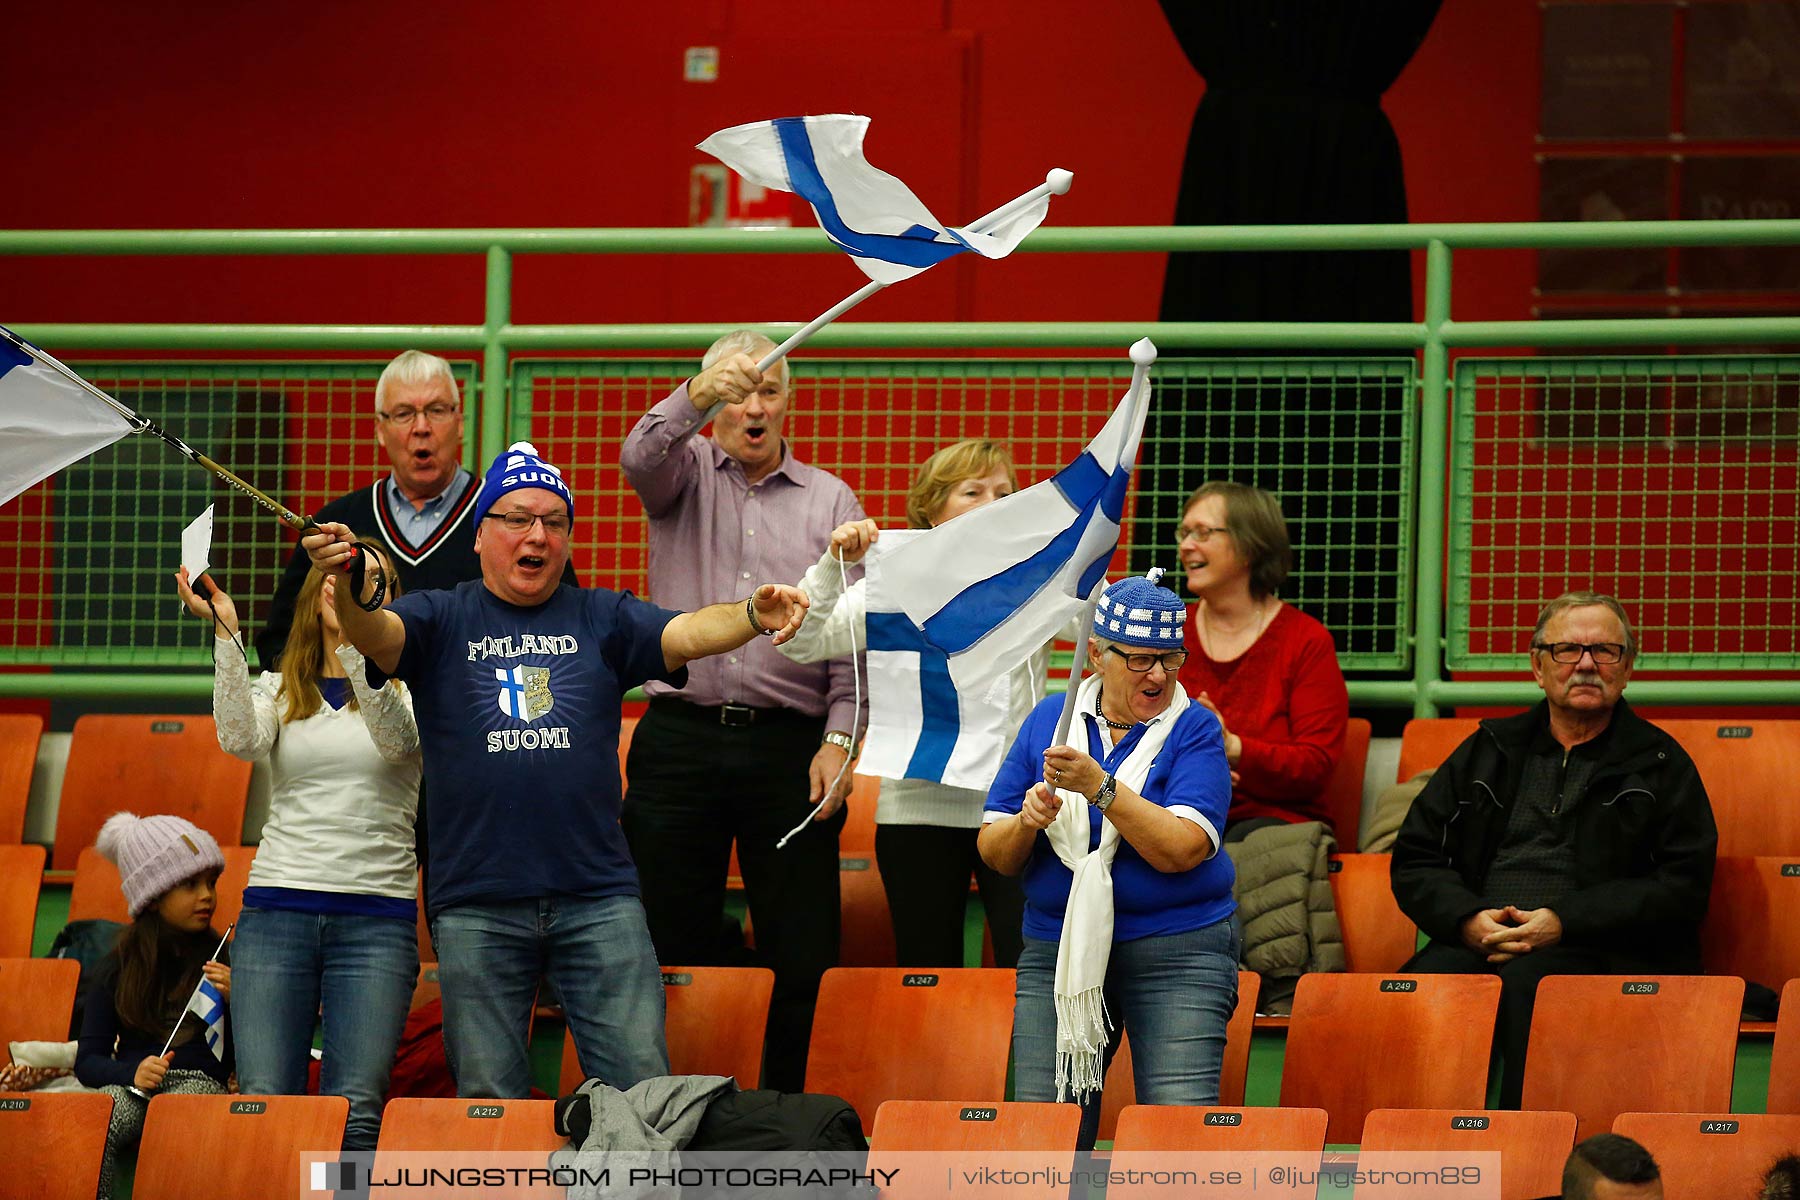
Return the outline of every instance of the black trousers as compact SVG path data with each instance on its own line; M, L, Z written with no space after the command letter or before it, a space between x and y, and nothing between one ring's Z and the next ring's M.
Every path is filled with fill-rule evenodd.
M1529 1032L1538 984L1544 977L1554 974L1606 974L1612 970L1602 953L1558 945L1537 949L1497 966L1485 962L1485 957L1457 943L1431 942L1403 966L1400 973L1491 973L1500 977L1502 989L1495 1034L1495 1049L1502 1066L1499 1106L1503 1110L1520 1108Z
M838 962L840 926L838 839L846 814L810 826L777 852L775 843L808 814L809 765L820 744L825 720L782 710L763 710L750 726L722 726L717 712L666 698L653 701L632 738L621 822L638 869L650 931L660 963L672 966L721 964L725 958L720 932L730 851L734 837L760 960L776 972L765 1046L762 1087L802 1092L812 1018L821 975Z
M959 967L964 965L964 923L971 871L975 877L992 939L996 966L1015 968L1022 946L1021 924L1025 899L1018 879L999 874L982 862L975 846L979 829L937 826L881 824L876 827L876 852L896 940L899 967Z

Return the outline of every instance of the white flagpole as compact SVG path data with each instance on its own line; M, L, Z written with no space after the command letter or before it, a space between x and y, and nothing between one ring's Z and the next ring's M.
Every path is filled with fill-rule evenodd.
M1147 377L1149 368L1157 359L1157 351L1152 341L1147 336L1132 345L1128 353L1134 365L1132 379L1128 392L1134 395L1134 415L1130 426L1133 431L1120 455L1120 465L1134 468L1148 397ZM1052 745L1067 746L1075 710L1076 694L1085 674L1086 661L1085 640L1091 630L1095 611L1106 585L1103 577L1095 586L1083 610L1081 633L1071 667L1068 687Z
M1063 706L1051 745L1067 746L1075 712L1077 693L1084 679L1087 662L1086 644L1091 632L1095 612L1106 585L1104 577L1095 585L1082 610L1082 616Z
M206 979L203 971L182 1011L157 1057L166 1055L175 1035L191 1008L194 996L198 993L200 986ZM235 922L228 926L218 946L209 960L216 961L219 953L229 939L232 931L235 927ZM141 1097L148 1099L148 1093L134 1085L129 1085L128 1090Z
M770 352L757 364L759 372L765 372L807 341L821 329L887 286L884 282L872 280L857 291L839 302L794 333ZM1045 182L964 226L971 232L981 233L1045 196L1066 194L1072 184L1073 172L1058 168L1047 173ZM701 419L702 426L713 418L724 405L720 402L714 404Z

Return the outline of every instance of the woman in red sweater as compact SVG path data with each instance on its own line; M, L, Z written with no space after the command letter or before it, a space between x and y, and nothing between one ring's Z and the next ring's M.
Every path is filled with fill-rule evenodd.
M1277 497L1246 484L1206 482L1189 497L1176 538L1188 589L1199 598L1188 614L1184 641L1190 654L1178 677L1186 692L1221 718L1234 790L1223 840L1236 841L1264 824L1328 819L1321 797L1341 754L1348 715L1347 691L1330 633L1316 620L1283 603L1275 593L1290 570L1291 554L1286 524Z

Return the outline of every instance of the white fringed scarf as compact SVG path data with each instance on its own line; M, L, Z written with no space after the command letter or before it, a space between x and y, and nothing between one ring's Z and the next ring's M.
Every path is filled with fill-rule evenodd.
M1057 1024L1056 1084L1058 1101L1072 1096L1078 1103L1102 1087L1103 1053L1111 1024L1105 1009L1103 989L1113 941L1114 907L1111 867L1121 837L1115 826L1102 815L1100 845L1090 853L1089 803L1079 792L1059 790L1063 806L1046 831L1051 846L1073 874L1059 941L1054 989ZM1164 712L1149 722L1138 744L1114 773L1117 782L1141 794L1151 766L1189 700L1180 684L1170 679L1171 700ZM1096 674L1084 680L1077 691L1076 717L1084 738L1088 730L1081 714L1097 715L1102 678Z

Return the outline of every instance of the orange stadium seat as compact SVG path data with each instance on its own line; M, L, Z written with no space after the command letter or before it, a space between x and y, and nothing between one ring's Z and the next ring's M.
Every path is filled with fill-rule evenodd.
M0 958L0 1048L13 1041L68 1041L80 974L80 965L74 959Z
M1332 856L1329 877L1342 934L1348 971L1355 972L1395 972L1410 959L1417 945L1417 929L1401 911L1393 894L1389 873L1391 856L1387 854L1340 854Z
M851 967L893 967L897 962L897 949L886 893L873 853L870 849L860 854L840 854L840 965Z
M23 958L31 956L40 888L45 860L44 848L37 845L0 845L0 958Z
M1121 1112L1109 1167L1116 1172L1140 1172L1139 1178L1117 1178L1106 1191L1107 1200L1147 1200L1152 1197L1182 1200L1198 1195L1214 1200L1254 1200L1287 1190L1269 1188L1270 1167L1317 1172L1327 1137L1328 1113L1316 1108L1265 1108L1154 1106L1131 1105ZM1198 1191L1192 1182L1156 1182L1155 1174L1194 1169L1238 1171L1239 1180L1218 1182ZM1197 1152L1212 1156L1206 1161L1187 1157ZM1310 1195L1310 1188L1292 1194Z
M1439 767L1463 741L1479 727L1476 718L1415 718L1408 721L1403 731L1401 749L1397 771L1397 782L1405 782L1425 770Z
M852 791L846 802L848 807L846 821L839 837L839 854L873 858L875 853L876 811L880 781L879 777L854 773Z
M385 1103L377 1151L417 1152L424 1151L517 1152L557 1150L567 1145L567 1138L555 1132L553 1100L475 1100L456 1098L397 1097Z
M291 1200L303 1187L302 1153L336 1152L342 1141L349 1101L337 1096L268 1096L173 1094L156 1096L147 1108L138 1158L133 1200L191 1200L199 1192L241 1200Z
M1523 1109L1574 1111L1579 1121L1577 1140L1608 1130L1621 1111L1709 1112L1730 1110L1739 1019L1744 990L1742 979L1711 976L1642 976L1550 975L1539 984L1530 1030L1522 1092Z
M662 970L666 1002L665 1031L672 1074L730 1075L736 1079L741 1089L754 1089L759 1082L765 1030L774 981L773 972L765 967L667 967ZM576 1057L572 1035L565 1032L559 1087L563 1095L572 1092L585 1078Z
M9 1147L4 1182L0 1182L0 1193L40 1200L94 1200L114 1101L100 1092L36 1092L7 1098L9 1103L0 1107L0 1144Z
M1364 793L1364 781L1372 730L1371 723L1367 719L1353 717L1348 720L1341 755L1322 797L1339 846L1346 850L1354 850L1358 844Z
M0 713L0 844L18 843L22 840L28 797L44 720L36 714Z
M1800 1115L1739 1114L1720 1110L1716 1112L1634 1112L1620 1114L1612 1124L1612 1131L1636 1140L1652 1153L1659 1167L1667 1197L1691 1197L1750 1198L1760 1195L1763 1175L1777 1158L1800 1152Z
M944 1171L1001 1167L1017 1171L1072 1170L1082 1110L1071 1104L1021 1102L973 1104L955 1101L890 1100L879 1105L874 1124L867 1163L869 1171L893 1170L895 1174L880 1195L891 1200L946 1195ZM1017 1185L961 1183L953 1194L975 1197L1019 1195ZM917 1154L931 1152L928 1170Z
M1410 975L1308 973L1301 976L1296 989L1281 1080L1280 1100L1283 1107L1319 1107L1330 1113L1329 1143L1352 1143L1359 1136L1368 1111L1378 1108L1461 1108L1479 1112L1485 1101L1492 1041L1501 987L1498 977L1487 975Z
M1793 803L1792 784L1800 775L1800 720L1758 720L1723 722L1718 720L1667 719L1655 722L1678 740L1694 760L1709 794L1719 832L1718 854L1725 856L1775 855L1800 857L1800 804Z
M1424 1166L1421 1159L1384 1157L1432 1152L1467 1153L1494 1152L1501 1156L1500 1191L1496 1200L1531 1200L1560 1192L1563 1165L1574 1143L1576 1119L1573 1113L1536 1111L1473 1111L1465 1109L1377 1109L1368 1114L1360 1139L1359 1166L1374 1172L1386 1168L1398 1174ZM1356 1200L1407 1200L1420 1194L1417 1182L1370 1182L1356 1185Z
M225 754L217 744L213 717L191 714L154 716L91 714L79 718L75 725L60 798L51 866L56 871L76 869L82 848L92 846L102 824L112 814L125 809L141 816L164 814L180 815L214 836L222 847L240 845L252 765Z
M881 1103L895 1099L955 1100L973 1104L1003 1100L1010 1043L1015 984L1013 970L996 968L915 969L837 967L824 972L811 1035L805 1090L841 1096L857 1110L867 1131Z
M1789 857L1720 857L1717 861L1701 943L1704 967L1708 974L1733 975L1780 992L1789 980L1800 977L1800 855Z

